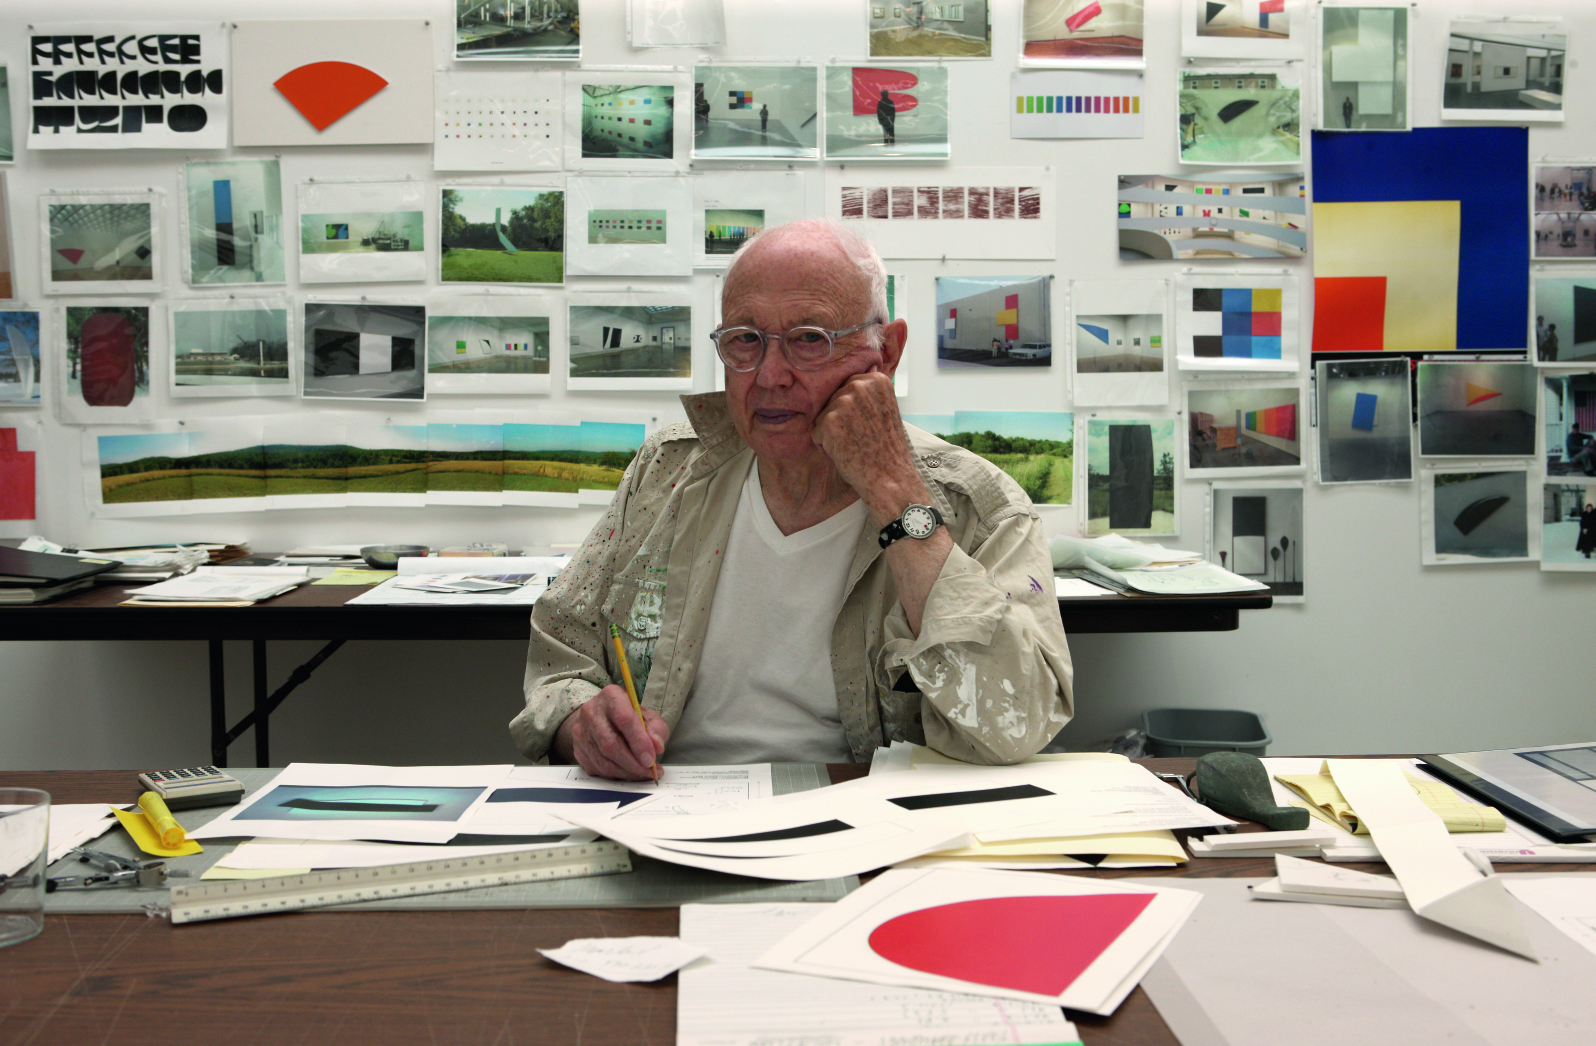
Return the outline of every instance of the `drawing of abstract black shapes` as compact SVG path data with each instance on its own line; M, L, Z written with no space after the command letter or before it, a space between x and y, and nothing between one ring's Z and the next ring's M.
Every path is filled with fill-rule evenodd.
M1235 573L1246 576L1262 575L1267 571L1266 552L1267 538L1266 517L1267 497L1237 496L1232 499L1232 569Z
M1118 424L1109 426L1109 528L1146 528L1152 525L1154 465L1151 426L1144 424Z
M1512 499L1507 495L1492 495L1475 501L1464 508L1454 519L1454 525L1462 535L1468 535L1502 506Z
M1221 109L1217 115L1222 122L1229 123L1258 104L1257 99L1239 99L1229 103Z

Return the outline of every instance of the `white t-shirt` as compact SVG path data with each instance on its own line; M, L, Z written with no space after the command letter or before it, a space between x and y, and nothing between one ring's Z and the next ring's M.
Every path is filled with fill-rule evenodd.
M852 758L840 721L831 664L830 633L846 595L847 575L867 512L859 501L817 525L789 536L780 533L764 501L756 464L745 481L723 557L694 685L664 754L664 762L693 765L757 762L850 762Z

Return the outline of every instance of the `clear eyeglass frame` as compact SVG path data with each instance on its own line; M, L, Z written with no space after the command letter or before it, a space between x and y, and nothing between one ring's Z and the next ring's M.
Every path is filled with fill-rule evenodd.
M757 370L762 363L771 338L780 338L784 357L794 368L802 370L819 370L837 356L836 341L883 321L872 319L845 329L834 330L808 325L797 326L784 331L763 331L750 326L742 325L718 329L709 334L723 363L734 371L745 373ZM735 337L752 336L758 338L758 349L751 360L731 358L737 347ZM753 341L741 342L742 348L753 349ZM732 336L732 343L728 344L728 336Z

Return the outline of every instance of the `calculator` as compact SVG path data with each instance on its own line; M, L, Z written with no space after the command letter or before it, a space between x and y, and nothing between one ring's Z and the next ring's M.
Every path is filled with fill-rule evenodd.
M213 766L200 766L189 768L145 772L139 775L139 781L145 788L160 795L168 807L175 810L207 806L231 805L238 802L246 791L240 781Z

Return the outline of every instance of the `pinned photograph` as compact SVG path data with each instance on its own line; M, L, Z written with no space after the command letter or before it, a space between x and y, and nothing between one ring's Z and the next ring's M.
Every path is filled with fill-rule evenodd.
M1179 78L1179 144L1181 163L1207 165L1301 163L1300 89L1294 75L1285 70L1230 67L1180 71Z
M1533 167L1534 192L1533 257L1538 260L1587 259L1596 258L1596 165L1537 165Z
M1596 482L1565 481L1544 483L1542 492L1541 569L1545 571L1596 571L1596 516Z
M1596 373L1583 373L1543 375L1543 392L1542 417L1546 435L1546 476L1596 476Z
M826 68L825 155L828 160L861 159L904 161L947 160L950 156L948 70L942 65L918 65L895 67L871 67L840 65Z
M988 0L965 0L959 3L942 3L928 0L899 0L896 3L869 3L869 56L874 57L990 58L992 54Z
M1564 71L1567 42L1566 24L1558 19L1524 19L1504 18L1451 20L1443 88L1441 119L1446 120L1512 120L1518 122L1562 122L1564 118Z
M722 0L697 0L685 4L680 0L628 0L627 20L628 40L634 48L669 47L719 47L725 44L725 20Z
M658 304L571 304L569 308L569 365L567 388L575 391L684 390L691 389L692 363L691 306L663 301Z
M426 309L419 305L322 302L310 301L304 305L304 398L425 400L424 346L426 333Z
M692 179L693 215L695 237L694 268L725 267L740 247L765 228L796 220L804 215L804 181L802 175L794 171L772 172L739 170L698 172Z
M1169 418L1147 420L1094 418L1086 420L1087 462L1087 537L1111 533L1130 535L1172 535L1177 532L1176 444L1174 420Z
M290 367L291 353L288 303L286 299L228 299L221 301L180 301L171 304L172 369L170 390L173 396L239 396L288 395L294 392Z
M441 189L440 238L441 242L440 277L443 282L559 284L564 282L565 199L563 190L504 186L486 187L459 185Z
M1421 127L1399 134L1371 131L1312 132L1314 321L1312 352L1400 352L1413 354L1470 350L1524 351L1529 331L1529 215L1523 204L1529 196L1528 131L1523 127ZM1492 215L1491 221L1473 220L1472 215Z
M377 183L302 183L299 188L300 230L300 280L310 283L419 281L427 279L424 228L425 191L420 181Z
M519 394L548 392L550 388L551 350L556 341L554 326L559 308L552 298L516 295L436 300L428 318L427 357L429 393Z
M565 138L562 75L554 71L518 71L509 83L501 73L472 70L435 73L436 112L433 145L433 169L437 171L476 171L509 172L561 169Z
M1419 454L1431 457L1532 457L1536 451L1536 368L1526 362L1419 362L1417 377Z
M60 355L53 358L49 369L61 420L69 424L142 422L151 415L150 387L153 313L147 305L114 300L91 305L69 305L57 312Z
M1265 483L1252 484L1217 482L1210 487L1211 508L1207 558L1236 574L1265 584L1277 603L1304 603L1303 509L1304 489L1302 483Z
M1048 169L1019 167L961 168L952 173L922 168L911 172L893 168L873 169L847 165L827 169L825 183L827 216L847 224L873 243L886 258L974 258L1054 260L1057 256L1057 218L1054 173Z
M1299 366L1297 277L1259 274L1215 275L1196 274L1178 275L1176 285L1176 316L1178 363L1182 370L1246 372L1287 371L1295 373Z
M1306 181L1301 173L1277 174L1262 172L1248 178L1235 171L1211 179L1188 175L1121 175L1118 179L1117 220L1120 259L1129 261L1217 258L1297 258L1306 255Z
M0 407L40 407L42 383L40 377L41 343L40 313L32 310L0 311Z
M1539 364L1578 363L1596 360L1596 276L1562 277L1536 276L1534 281L1535 341L1534 359Z
M1404 130L1410 125L1411 85L1408 63L1408 7L1366 5L1320 6L1321 30L1320 71L1320 127L1331 130Z
M259 423L216 421L178 431L105 435L97 437L101 507L121 506L122 510L106 513L116 516L265 509L266 457ZM198 502L206 504L180 508L172 502Z
M594 176L573 176L567 180L565 272L570 275L690 276L697 247L693 238L693 187L687 178L672 176Z
M185 165L187 252L185 259L185 282L196 285L231 284L283 284L286 280L282 197L279 160L274 158L221 161L194 161Z
M1070 326L1074 365L1073 400L1076 405L1167 405L1169 398L1166 307L1169 287L1166 281L1076 281L1070 283L1072 319Z
M1295 385L1285 386L1236 386L1218 389L1189 387L1187 394L1188 473L1200 473L1210 476L1246 476L1297 473L1303 468L1299 424L1301 389Z
M1067 505L1072 502L1074 481L1074 414L1064 412L996 411L959 411L949 415L904 415L904 421L983 457L1001 469L1020 485L1034 505Z
M159 196L152 193L105 193L48 194L41 197L46 293L157 293L163 285L158 230Z
M1532 536L1537 544L1541 533L1530 530L1527 497L1529 486L1527 469L1513 469L1493 472L1425 471L1421 485L1421 552L1424 565L1440 565L1521 561L1538 558L1539 548L1532 549Z
M1321 484L1410 481L1412 477L1411 385L1407 358L1383 360L1320 361L1317 365L1317 419L1319 450L1318 477Z
M1051 276L1018 276L1014 277L936 277L936 307L937 364L939 368L978 367L1051 367L1052 361Z
M1303 41L1309 29L1305 0L1182 0L1181 52L1183 56L1254 59L1289 59L1303 57Z
M576 505L573 496L583 491L616 491L647 434L644 424L588 420L578 424L532 423L506 423L503 428L504 468L503 488L505 504Z
M1011 74L1010 138L1018 139L1140 138L1144 136L1143 105L1145 78L1140 71L1058 70L1018 70Z
M686 141L685 127L678 129L674 116L678 85L668 82L642 82L643 74L583 74L596 82L567 82L568 136L575 124L574 166L583 169L680 169L687 149L677 152L677 137Z
M1021 61L1026 64L1091 66L1108 64L1138 68L1143 68L1144 0L1023 0L1021 35Z
M13 275L14 268L11 229L11 217L8 208L5 173L0 171L0 301L16 299L16 287Z
M694 67L694 115L691 157L698 159L778 160L818 158L818 69L812 65L726 65L702 63Z
M527 0L510 4L470 3L462 1L456 5L454 57L458 61L580 61L580 0Z

